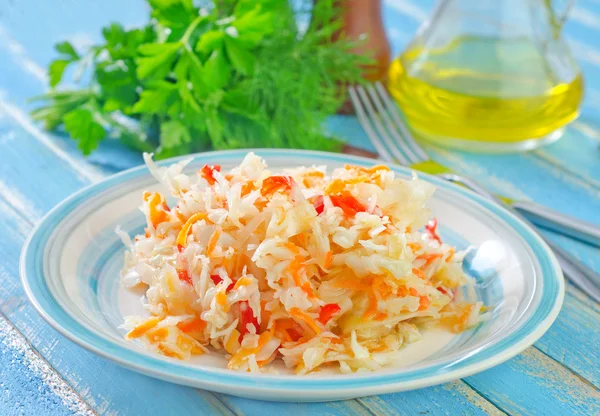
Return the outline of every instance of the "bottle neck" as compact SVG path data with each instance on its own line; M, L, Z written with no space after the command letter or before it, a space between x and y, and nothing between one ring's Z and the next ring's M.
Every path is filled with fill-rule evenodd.
M358 41L359 45L354 50L355 53L367 56L375 60L375 64L366 69L365 74L365 78L372 81L384 79L386 77L391 55L389 42L386 35L383 24L381 8L381 0L341 0L337 2L342 11L344 24L343 31L348 38Z

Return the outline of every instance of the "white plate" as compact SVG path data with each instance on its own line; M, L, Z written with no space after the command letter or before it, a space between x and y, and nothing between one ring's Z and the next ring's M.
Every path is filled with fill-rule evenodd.
M346 375L324 372L297 377L282 366L278 375L240 373L225 369L225 359L217 354L207 354L186 362L159 356L123 339L124 332L118 328L125 315L141 311L140 295L129 292L121 286L119 274L124 248L113 230L119 225L132 236L142 232L146 220L138 209L143 190L160 188L144 166L119 174L86 188L64 201L49 213L31 235L23 250L21 261L22 281L28 296L38 311L51 325L73 341L98 354L141 373L173 382L245 397L269 400L312 401L334 400L420 388L467 376L498 364L517 354L541 337L557 316L563 300L564 284L561 270L550 250L534 231L507 211L468 191L427 175L420 175L438 187L430 205L440 224L442 238L462 249L472 247L465 261L465 270L476 279L476 293L492 311L491 318L474 329L457 335L440 330L425 330L423 340L405 347L402 363L372 373ZM338 154L304 151L262 149L255 152L265 158L272 170L303 165L327 165L330 170L348 163L367 166L374 165L373 160ZM188 168L191 173L205 164L220 164L227 170L243 160L246 150L197 154ZM400 177L410 177L410 169L393 166ZM169 165L178 159L162 162Z

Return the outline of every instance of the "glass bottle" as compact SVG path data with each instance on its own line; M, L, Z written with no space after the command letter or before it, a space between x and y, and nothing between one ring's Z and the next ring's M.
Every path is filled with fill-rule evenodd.
M562 28L572 1L540 0L441 0L430 19L424 23L406 49L389 67L388 88L403 110L409 124L417 136L444 146L473 151L499 152L528 150L560 138L564 126L577 117L583 93L582 75L562 35Z

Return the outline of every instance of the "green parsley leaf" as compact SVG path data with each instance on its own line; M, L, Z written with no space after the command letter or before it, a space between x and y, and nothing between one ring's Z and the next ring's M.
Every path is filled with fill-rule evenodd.
M250 76L254 71L255 59L253 55L247 50L234 38L227 36L225 39L225 44L227 55L232 65L236 70L244 75Z
M113 48L117 45L123 43L125 38L125 30L121 24L117 23L112 23L107 27L103 28L102 32L103 36L107 43L106 45L107 49Z
M195 17L197 13L193 5L192 0L149 0L150 5L152 8L152 17L156 18L158 22L172 29L175 28L186 28Z
M211 55L204 65L203 79L210 91L221 89L227 85L231 76L231 68L224 55L223 50L219 49L213 51Z
M142 91L139 101L134 105L132 111L133 113L160 114L165 114L168 108L177 94L177 85L161 81L151 84L155 89L146 89Z
M137 67L137 75L139 79L162 79L171 72L171 67L177 57L181 44L177 43L167 43L163 44L155 43L141 45L138 49L138 53L143 56L136 59Z
M176 120L172 120L167 122L163 122L160 127L161 139L160 137L161 144L164 148L168 149L176 147L181 145L185 143L191 143L191 137L190 133L188 129L181 121Z
M195 46L196 51L206 55L217 49L221 48L225 35L222 31L215 30L211 30L201 35L197 42Z
M78 146L82 151L84 155L89 155L93 150L97 148L100 141L104 138L106 134L105 130L101 124L94 120L93 110L91 110L85 107L81 107L68 113L64 117L65 130L75 139L78 141Z
M55 49L60 53L67 56L71 60L78 60L79 56L70 42L65 41L59 43L55 45Z
M72 61L59 59L52 62L49 67L49 76L50 80L49 81L52 88L59 84L62 79L62 77L66 68Z

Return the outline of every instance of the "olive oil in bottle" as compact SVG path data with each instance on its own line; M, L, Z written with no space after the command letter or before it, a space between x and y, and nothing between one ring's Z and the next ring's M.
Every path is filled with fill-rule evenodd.
M503 151L526 149L536 147L539 142L550 139L564 126L577 117L583 91L583 82L579 71L566 70L560 73L560 65L549 61L541 45L535 44L528 38L506 38L465 36L457 38L437 49L425 48L417 43L408 49L392 63L389 70L388 89L402 109L410 126L419 136L439 144L468 150Z

